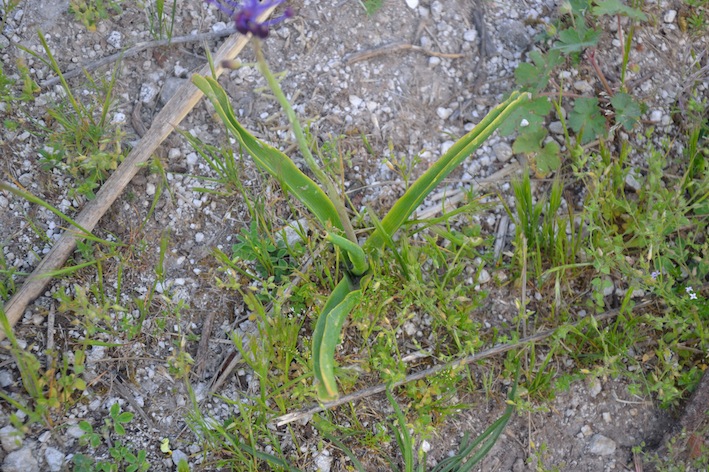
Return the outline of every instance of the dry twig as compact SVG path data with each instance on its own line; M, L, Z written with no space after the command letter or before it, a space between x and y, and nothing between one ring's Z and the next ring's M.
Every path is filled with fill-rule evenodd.
M524 338L515 343L500 345L463 358L459 360L437 365L419 372L406 376L404 380L392 383L389 387L394 388L411 382L429 377L443 371L465 366L479 361L523 346L531 343L540 341L553 335L557 330L551 329ZM385 391L388 385L384 384L378 384L341 397L339 399L278 417L273 420L279 427L292 422L310 418L313 414L328 410L347 403L357 401ZM599 322L614 318L620 313L620 308L600 314L594 318ZM638 310L657 302L654 298L636 304L633 309ZM577 326L586 320L584 319L571 324L571 326Z
M426 54L431 56L454 59L465 57L465 54L451 53L441 53L429 50L422 47L407 43L392 43L372 49L351 54L345 60L347 65L381 56L409 50Z
M92 231L100 219L161 143L166 139L198 102L204 94L189 81L182 85L155 118L150 129L105 183L92 201L88 202L75 219L76 223L87 231ZM41 294L51 279L47 274L61 267L75 248L77 240L82 238L81 233L67 229L53 247L28 278L20 289L6 304L4 310L12 328L21 317L29 303ZM245 46L250 37L236 34L227 39L214 56L215 75L219 76L224 70L221 66L222 60L233 60ZM211 70L208 63L198 72L202 75L211 75ZM264 12L258 20L263 21L273 12L275 6ZM5 333L0 327L0 340L4 339Z
M155 48L168 46L176 44L207 41L231 35L237 31L233 28L229 28L215 32L203 33L174 37L170 40L166 39L143 42L137 44L125 50L100 59L83 66L74 69L63 74L66 80L80 76L85 71L91 71L108 64L127 58L134 56L145 50ZM49 87L60 83L60 77L54 77L41 82L42 87Z

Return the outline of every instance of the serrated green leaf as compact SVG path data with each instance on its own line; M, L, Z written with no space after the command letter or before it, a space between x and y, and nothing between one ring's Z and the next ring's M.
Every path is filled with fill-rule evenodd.
M218 82L210 77L195 75L192 79L194 84L201 90L214 106L216 111L229 131L236 137L243 149L247 151L261 169L267 172L279 181L284 189L290 192L310 210L325 228L332 227L343 230L343 226L334 204L314 181L305 175L287 156L277 149L259 140L249 133L237 120L229 99L225 92Z
M569 115L569 126L577 133L583 132L582 144L585 144L598 137L605 136L606 128L606 119L601 115L598 103L598 99L594 97L577 99L572 110Z
M553 50L545 55L535 49L529 53L530 63L520 63L515 71L515 78L518 84L524 89L537 93L545 89L549 82L551 73L556 66L561 62L561 56L559 51Z
M614 95L611 99L611 103L616 113L616 123L620 124L629 132L638 121L641 115L641 108L639 103L628 94L620 92Z
M541 141L548 135L547 130L540 126L535 128L530 127L524 128L525 132L521 132L513 144L512 148L514 153L520 153L524 154L537 153L541 151Z
M600 38L600 31L588 28L584 26L582 17L577 23L576 27L563 30L559 32L559 41L556 42L553 49L567 54L579 52L587 48L596 46Z
M569 4L570 4L572 11L573 15L579 15L583 16L587 10L591 7L591 0L570 0Z
M610 16L618 15L625 16L638 21L647 21L647 16L639 9L628 6L623 3L619 0L603 0L596 2L596 5L592 9L593 14L597 16L606 15L612 15Z
M500 126L498 132L503 136L508 136L518 130L540 128L544 125L545 117L551 112L552 105L546 97L539 97L528 101L516 108ZM526 119L526 126L522 127L521 124Z
M558 143L554 141L550 141L544 145L541 151L535 157L534 161L538 172L544 175L557 170L561 167L560 152L560 148Z

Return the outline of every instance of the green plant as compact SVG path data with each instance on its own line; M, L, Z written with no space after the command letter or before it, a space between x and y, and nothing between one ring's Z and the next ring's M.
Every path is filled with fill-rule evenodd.
M96 461L92 458L83 454L75 454L72 460L76 471L82 471L91 472L95 471L114 472L121 470L128 472L144 472L150 469L150 463L146 460L148 451L142 450L135 452L130 448L119 441L114 443L111 439L112 434L119 436L126 436L125 426L133 420L134 414L130 412L122 412L120 405L117 401L109 408L109 417L104 419L104 423L97 432L90 423L84 420L79 422L79 427L84 433L80 438L80 444L89 446L93 449L97 449L104 441L108 446L108 451L112 461Z
M98 21L109 18L110 13L116 14L120 14L122 10L120 6L122 0L70 0L69 11L74 15L76 19L82 22L88 31L95 32Z
M247 151L259 167L278 179L283 188L303 203L314 215L328 234L328 239L341 252L346 263L345 270L321 312L313 334L313 367L317 381L318 395L321 399L330 399L338 396L334 372L334 353L345 318L360 301L362 294L362 284L366 285L369 265L367 259L382 250L423 200L441 181L482 143L516 107L525 102L527 95L514 93L502 104L493 110L482 122L466 135L420 177L394 205L364 244L360 246L335 185L320 168L311 153L299 124L279 85L268 68L259 47L256 51L259 67L277 98L284 108L293 128L302 153L310 169L323 186L324 190L297 168L289 158L275 148L257 140L240 125L224 91L216 81L210 78L197 76L192 79L211 102L227 128L238 140L243 150Z
M367 15L371 16L375 14L383 6L384 0L360 0L360 3L364 9Z
M177 9L178 0L172 0L172 6L166 10L166 0L147 0L147 4L142 2L142 7L146 12L149 24L149 30L154 39L158 40L165 39L171 41L173 34L174 27Z
M107 177L109 172L117 168L123 157L122 141L124 134L118 125L111 124L107 118L113 104L112 94L118 75L116 69L109 80L98 84L87 75L91 87L94 91L95 100L87 105L76 99L49 47L41 31L38 36L46 54L46 59L31 51L26 50L51 68L60 79L68 102L59 104L47 111L56 123L55 129L47 128L47 144L40 152L42 165L47 168L57 168L68 172L80 182L73 191L91 199L94 195L94 191Z

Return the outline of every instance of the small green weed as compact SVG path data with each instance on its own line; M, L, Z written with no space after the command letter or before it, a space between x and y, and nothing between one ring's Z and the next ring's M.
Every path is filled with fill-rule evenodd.
M113 104L112 93L118 76L116 68L110 80L97 83L87 75L93 99L89 106L76 99L71 88L63 77L60 67L53 56L44 36L40 32L39 37L47 55L46 59L27 50L37 58L51 67L60 78L67 101L50 108L48 113L54 120L56 126L43 130L47 135L46 145L40 152L42 165L47 169L58 168L70 174L78 180L78 184L71 192L82 195L90 199L94 197L94 191L107 177L110 171L115 170L125 155L121 145L125 134L120 127L109 122L109 112Z
M69 10L87 29L92 32L96 31L97 25L100 20L107 19L112 14L117 15L122 12L120 5L123 0L70 0Z
M79 421L79 427L84 433L80 438L80 444L84 446L88 445L93 449L99 448L103 442L106 442L111 461L95 461L92 457L82 454L76 454L72 459L74 466L74 471L89 472L99 471L106 472L115 472L124 470L128 472L144 472L150 469L150 463L146 460L148 451L140 450L136 453L130 448L119 441L114 443L111 439L114 434L121 437L126 435L125 425L132 421L134 414L129 412L122 412L118 401L111 406L108 417L104 419L104 423L97 432L88 421Z
M155 40L167 39L169 41L172 39L176 17L178 0L172 0L172 6L166 10L166 0L148 0L145 2L138 2L142 9L146 11L150 33Z

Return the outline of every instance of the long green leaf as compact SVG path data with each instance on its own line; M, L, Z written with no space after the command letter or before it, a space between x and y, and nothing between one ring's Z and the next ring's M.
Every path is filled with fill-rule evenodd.
M241 145L251 156L259 167L277 179L286 190L290 192L307 207L326 228L331 227L343 230L343 226L334 204L314 181L308 177L283 153L277 149L259 140L252 135L238 122L226 93L216 80L211 78L195 75L192 80L210 101L227 128L237 139Z
M525 93L513 92L507 100L489 112L487 116L472 130L455 143L444 155L417 180L395 204L382 220L382 225L388 235L393 235L406 221L431 191L459 165L479 147L502 123L516 108L529 99L529 94ZM375 230L364 245L365 250L381 248L385 242L384 234L380 231Z
M332 292L319 317L312 338L312 345L314 373L317 382L318 396L321 401L327 401L336 399L338 395L336 381L334 374L334 352L339 340L341 331L345 320L353 308L360 302L362 291L358 290L346 274Z
M348 239L333 233L328 232L327 235L327 239L346 253L348 258L352 264L352 273L357 276L363 275L369 268L365 254L361 247Z

